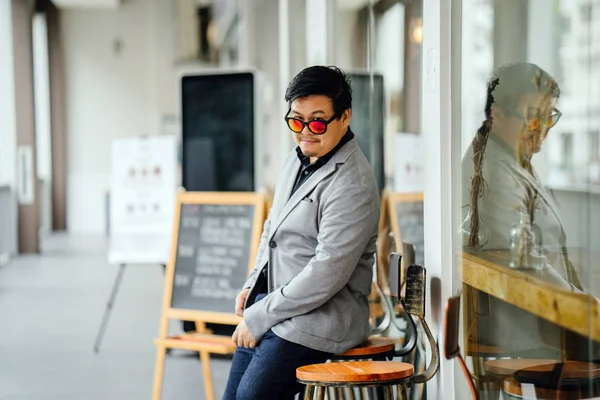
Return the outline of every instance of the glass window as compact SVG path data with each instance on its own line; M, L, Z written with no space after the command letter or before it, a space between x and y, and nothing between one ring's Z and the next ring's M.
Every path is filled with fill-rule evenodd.
M463 350L481 397L493 399L552 398L593 398L600 395L600 336L597 297L600 293L599 265L600 229L596 221L600 214L600 81L600 32L596 27L600 21L600 3L586 0L522 1L462 0L462 30L461 104L453 104L453 116L460 116L460 130L453 131L453 140L461 145L461 167L453 172L454 177L462 182L460 190L462 219L455 227L462 240L462 262L456 264L454 274L462 280L463 322L462 328ZM456 374L457 388L466 377Z

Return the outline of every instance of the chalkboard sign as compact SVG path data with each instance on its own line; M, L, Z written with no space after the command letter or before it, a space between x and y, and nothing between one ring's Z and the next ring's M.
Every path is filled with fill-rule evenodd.
M183 193L178 196L171 262L169 266L166 287L166 306L171 316L181 318L184 311L190 320L201 320L205 322L228 323L236 323L237 317L233 315L236 297L240 291L254 262L265 214L265 201L263 196L255 193Z
M415 254L415 259L413 263L424 266L424 220L423 197L422 193L404 194L390 193L388 200L390 218L396 246L396 251L403 252L403 243L408 243L413 245ZM403 259L403 261L411 262Z
M254 205L228 205L182 204L178 240L173 291L171 303L172 308L208 310L223 312L231 312L231 308L245 281L247 274L254 213Z

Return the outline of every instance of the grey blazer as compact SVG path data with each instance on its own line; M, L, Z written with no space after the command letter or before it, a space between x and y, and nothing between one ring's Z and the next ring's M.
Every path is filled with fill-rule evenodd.
M250 289L249 299L256 290L257 279L268 264L268 296L244 310L244 319L254 338L259 339L269 330L286 340L325 352L336 353L344 352L366 340L370 332L368 296L371 289L380 202L372 169L357 143L356 139L352 139L335 153L330 161L312 174L302 186L290 197L300 162L294 149L287 158L275 188L274 200L261 238L255 266L244 286Z

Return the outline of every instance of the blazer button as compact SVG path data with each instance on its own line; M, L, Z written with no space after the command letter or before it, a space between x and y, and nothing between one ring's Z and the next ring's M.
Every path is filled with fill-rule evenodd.
M271 240L269 243L269 247L274 249L275 247L276 249L277 245L275 241Z

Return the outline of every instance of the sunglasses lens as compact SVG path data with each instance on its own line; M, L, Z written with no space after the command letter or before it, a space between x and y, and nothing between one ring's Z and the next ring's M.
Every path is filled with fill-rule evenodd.
M538 129L541 125L541 119L536 117L537 118L533 118L529 119L528 124L527 126L528 130L533 131Z
M560 116L555 114L555 115L550 116L547 120L547 127L549 128L553 127L558 121L559 117Z
M303 129L303 123L300 121L296 119L288 119L287 121L289 129L296 133L300 133Z
M309 127L312 133L317 134L323 134L326 130L327 126L324 121L316 120L314 120L309 123Z

